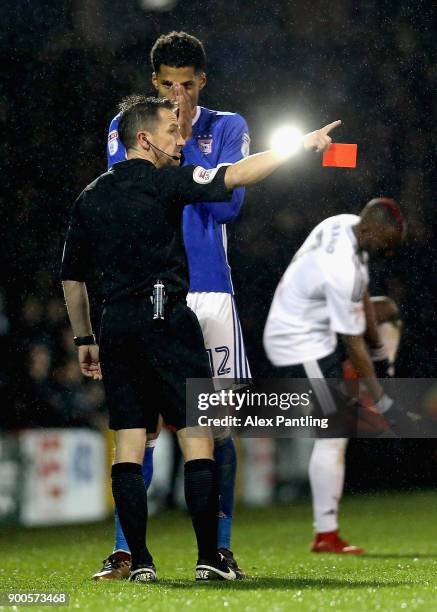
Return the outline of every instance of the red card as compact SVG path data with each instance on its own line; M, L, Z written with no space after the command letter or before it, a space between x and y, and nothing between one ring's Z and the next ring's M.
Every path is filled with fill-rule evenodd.
M325 167L341 167L354 168L356 167L357 153L357 144L332 143L324 153L323 155L322 164Z

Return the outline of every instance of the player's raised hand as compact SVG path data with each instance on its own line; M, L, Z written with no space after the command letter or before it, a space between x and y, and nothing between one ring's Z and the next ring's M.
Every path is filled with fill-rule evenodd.
M333 129L341 125L341 120L337 120L319 129L307 134L303 138L303 146L306 151L310 151L323 152L328 148L332 141L332 139L329 134Z
M102 380L102 376L99 359L99 347L96 345L84 345L78 347L78 356L80 368L83 375L94 380Z
M192 134L192 112L190 100L188 93L186 91L184 86L178 83L174 83L173 88L175 96L175 100L177 105L177 111L178 121L182 137L186 140L190 139Z

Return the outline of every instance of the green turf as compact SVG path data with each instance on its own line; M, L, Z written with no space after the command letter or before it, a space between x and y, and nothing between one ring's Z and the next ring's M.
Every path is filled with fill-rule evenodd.
M93 583L89 576L99 568L101 560L110 549L113 523L42 529L0 528L0 590L67 591L71 594L70 608L101 611L124 610L163 611L167 612L233 610L243 611L322 610L356 611L437 610L437 565L436 510L437 494L428 491L385 495L348 496L342 506L342 522L344 534L352 542L366 547L368 554L363 557L309 554L308 550L311 528L310 505L305 503L262 510L240 510L236 513L233 545L241 564L251 576L248 580L231 583L196 584L193 580L194 542L188 517L181 513L166 513L150 520L150 547L155 559L160 579L156 585L136 585L125 582ZM48 610L34 605L33 609Z

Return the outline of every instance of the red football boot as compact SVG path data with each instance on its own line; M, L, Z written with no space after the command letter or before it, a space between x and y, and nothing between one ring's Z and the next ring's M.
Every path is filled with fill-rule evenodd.
M311 545L311 552L320 553L352 554L364 554L364 549L351 545L347 542L341 539L339 535L339 530L321 533L317 532Z

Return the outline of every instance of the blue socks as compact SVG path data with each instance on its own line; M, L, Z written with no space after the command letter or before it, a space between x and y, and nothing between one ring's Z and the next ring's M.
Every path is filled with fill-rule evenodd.
M146 444L145 452L142 467L142 471L145 487L147 491L152 481L153 473L153 453L156 445L157 439L151 441Z
M119 518L118 513L116 505L114 509L115 525L115 541L114 550L121 550L126 552L130 552L130 550L123 532Z
M146 443L145 451L142 468L142 474L146 490L148 489L152 480L153 472L153 454L156 443L156 439ZM117 509L115 506L114 516L115 514L115 543L114 550L122 550L126 552L130 552L127 542L122 529L118 515Z
M231 545L231 540L232 518L234 502L234 491L235 485L237 464L235 446L230 434L225 439L214 440L214 458L216 463L217 479L219 490L219 510L218 533L218 541L217 548L223 548L230 549Z

